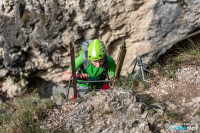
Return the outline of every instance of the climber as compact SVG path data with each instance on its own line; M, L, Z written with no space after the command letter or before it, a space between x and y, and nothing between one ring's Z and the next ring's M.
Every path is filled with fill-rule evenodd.
M108 73L108 71L110 75L112 79L113 78L115 74L116 64L113 58L109 55L108 54L105 46L103 42L97 39L93 39L95 40L87 40L83 43L82 52L83 50L82 54L79 55L75 62L75 69L76 71L79 70L76 76L78 78L76 79L87 80L104 80L107 78L109 78ZM79 84L81 83L77 84L78 92L78 97L81 97L91 90L90 84L89 83ZM62 76L62 80L67 81L72 80L72 67L70 66L64 73ZM93 85L93 89L97 90L101 89L105 90L110 88L110 86L106 83L94 83Z

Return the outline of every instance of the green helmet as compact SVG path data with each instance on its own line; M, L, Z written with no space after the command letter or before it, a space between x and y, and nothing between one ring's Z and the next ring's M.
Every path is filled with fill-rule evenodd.
M107 53L106 48L103 42L97 39L93 40L90 44L88 48L88 56L90 60L99 60L105 57Z

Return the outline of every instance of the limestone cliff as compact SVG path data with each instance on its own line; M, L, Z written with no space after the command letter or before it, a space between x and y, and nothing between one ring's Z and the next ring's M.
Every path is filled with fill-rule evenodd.
M114 57L116 62L118 53L118 52L122 39L126 39L127 49L127 53L122 71L123 74L132 71L135 58L139 55L181 38L200 28L200 21L199 17L200 11L200 0L186 0L182 1L178 0L102 0L94 1L96 0L51 0L47 1L43 0L1 0L0 5L0 76L3 82L9 75L19 75L21 71L26 77L39 77L47 81L50 81L54 83L59 83L61 74L63 73L70 64L69 47L69 43L75 41L77 51L80 47L81 43L86 39L90 39L99 38L106 44L109 54ZM150 55L145 58L146 63L156 59L165 52L167 48L165 48L158 52Z

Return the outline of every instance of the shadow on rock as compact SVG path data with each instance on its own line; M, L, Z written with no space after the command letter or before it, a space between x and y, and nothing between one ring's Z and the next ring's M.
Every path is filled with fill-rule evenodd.
M36 78L30 79L29 86L29 91L33 92L37 92L41 98L50 98L57 101L58 104L62 104L60 103L65 100L66 97L65 94L67 90L67 88L65 84L57 84L51 81L47 81L44 79L38 77Z

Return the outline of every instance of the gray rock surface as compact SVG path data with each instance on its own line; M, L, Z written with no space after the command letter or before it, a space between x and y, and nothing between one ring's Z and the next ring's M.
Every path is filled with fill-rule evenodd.
M126 133L158 133L156 132L166 133L177 132L174 127L183 125L182 121L175 121L168 117L166 113L169 112L168 105L160 103L153 103L148 105L140 101L141 96L136 96L133 92L125 90L122 88L116 88L104 91L99 91L94 94L90 93L81 98L77 98L76 100L72 101L65 102L62 106L57 106L50 110L47 110L45 120L41 121L40 128L43 129L48 129L48 131L69 132L73 132L78 133L87 132L91 133L94 132L111 133L109 132ZM195 127L200 123L199 117L195 115L183 122L186 124L190 124ZM184 132L190 132L189 130Z
M69 101L67 102L59 108L56 108L52 110L48 110L47 116L45 120L41 122L41 128L50 130L57 129L57 131L66 132L101 132L105 133L110 132L137 132L141 133L143 132L148 133L152 132L149 125L148 119L141 119L140 116L145 112L143 111L148 110L147 106L144 104L136 101L136 96L130 91L125 91L120 88L116 89L96 92L95 96L92 96L92 94L88 94L84 97L78 98L74 101ZM62 127L58 127L55 123L59 123L58 125L63 125ZM51 119L54 119L54 123L50 122ZM60 124L60 116L63 118ZM66 112L64 113L58 113L60 112ZM46 124L49 123L49 125Z

